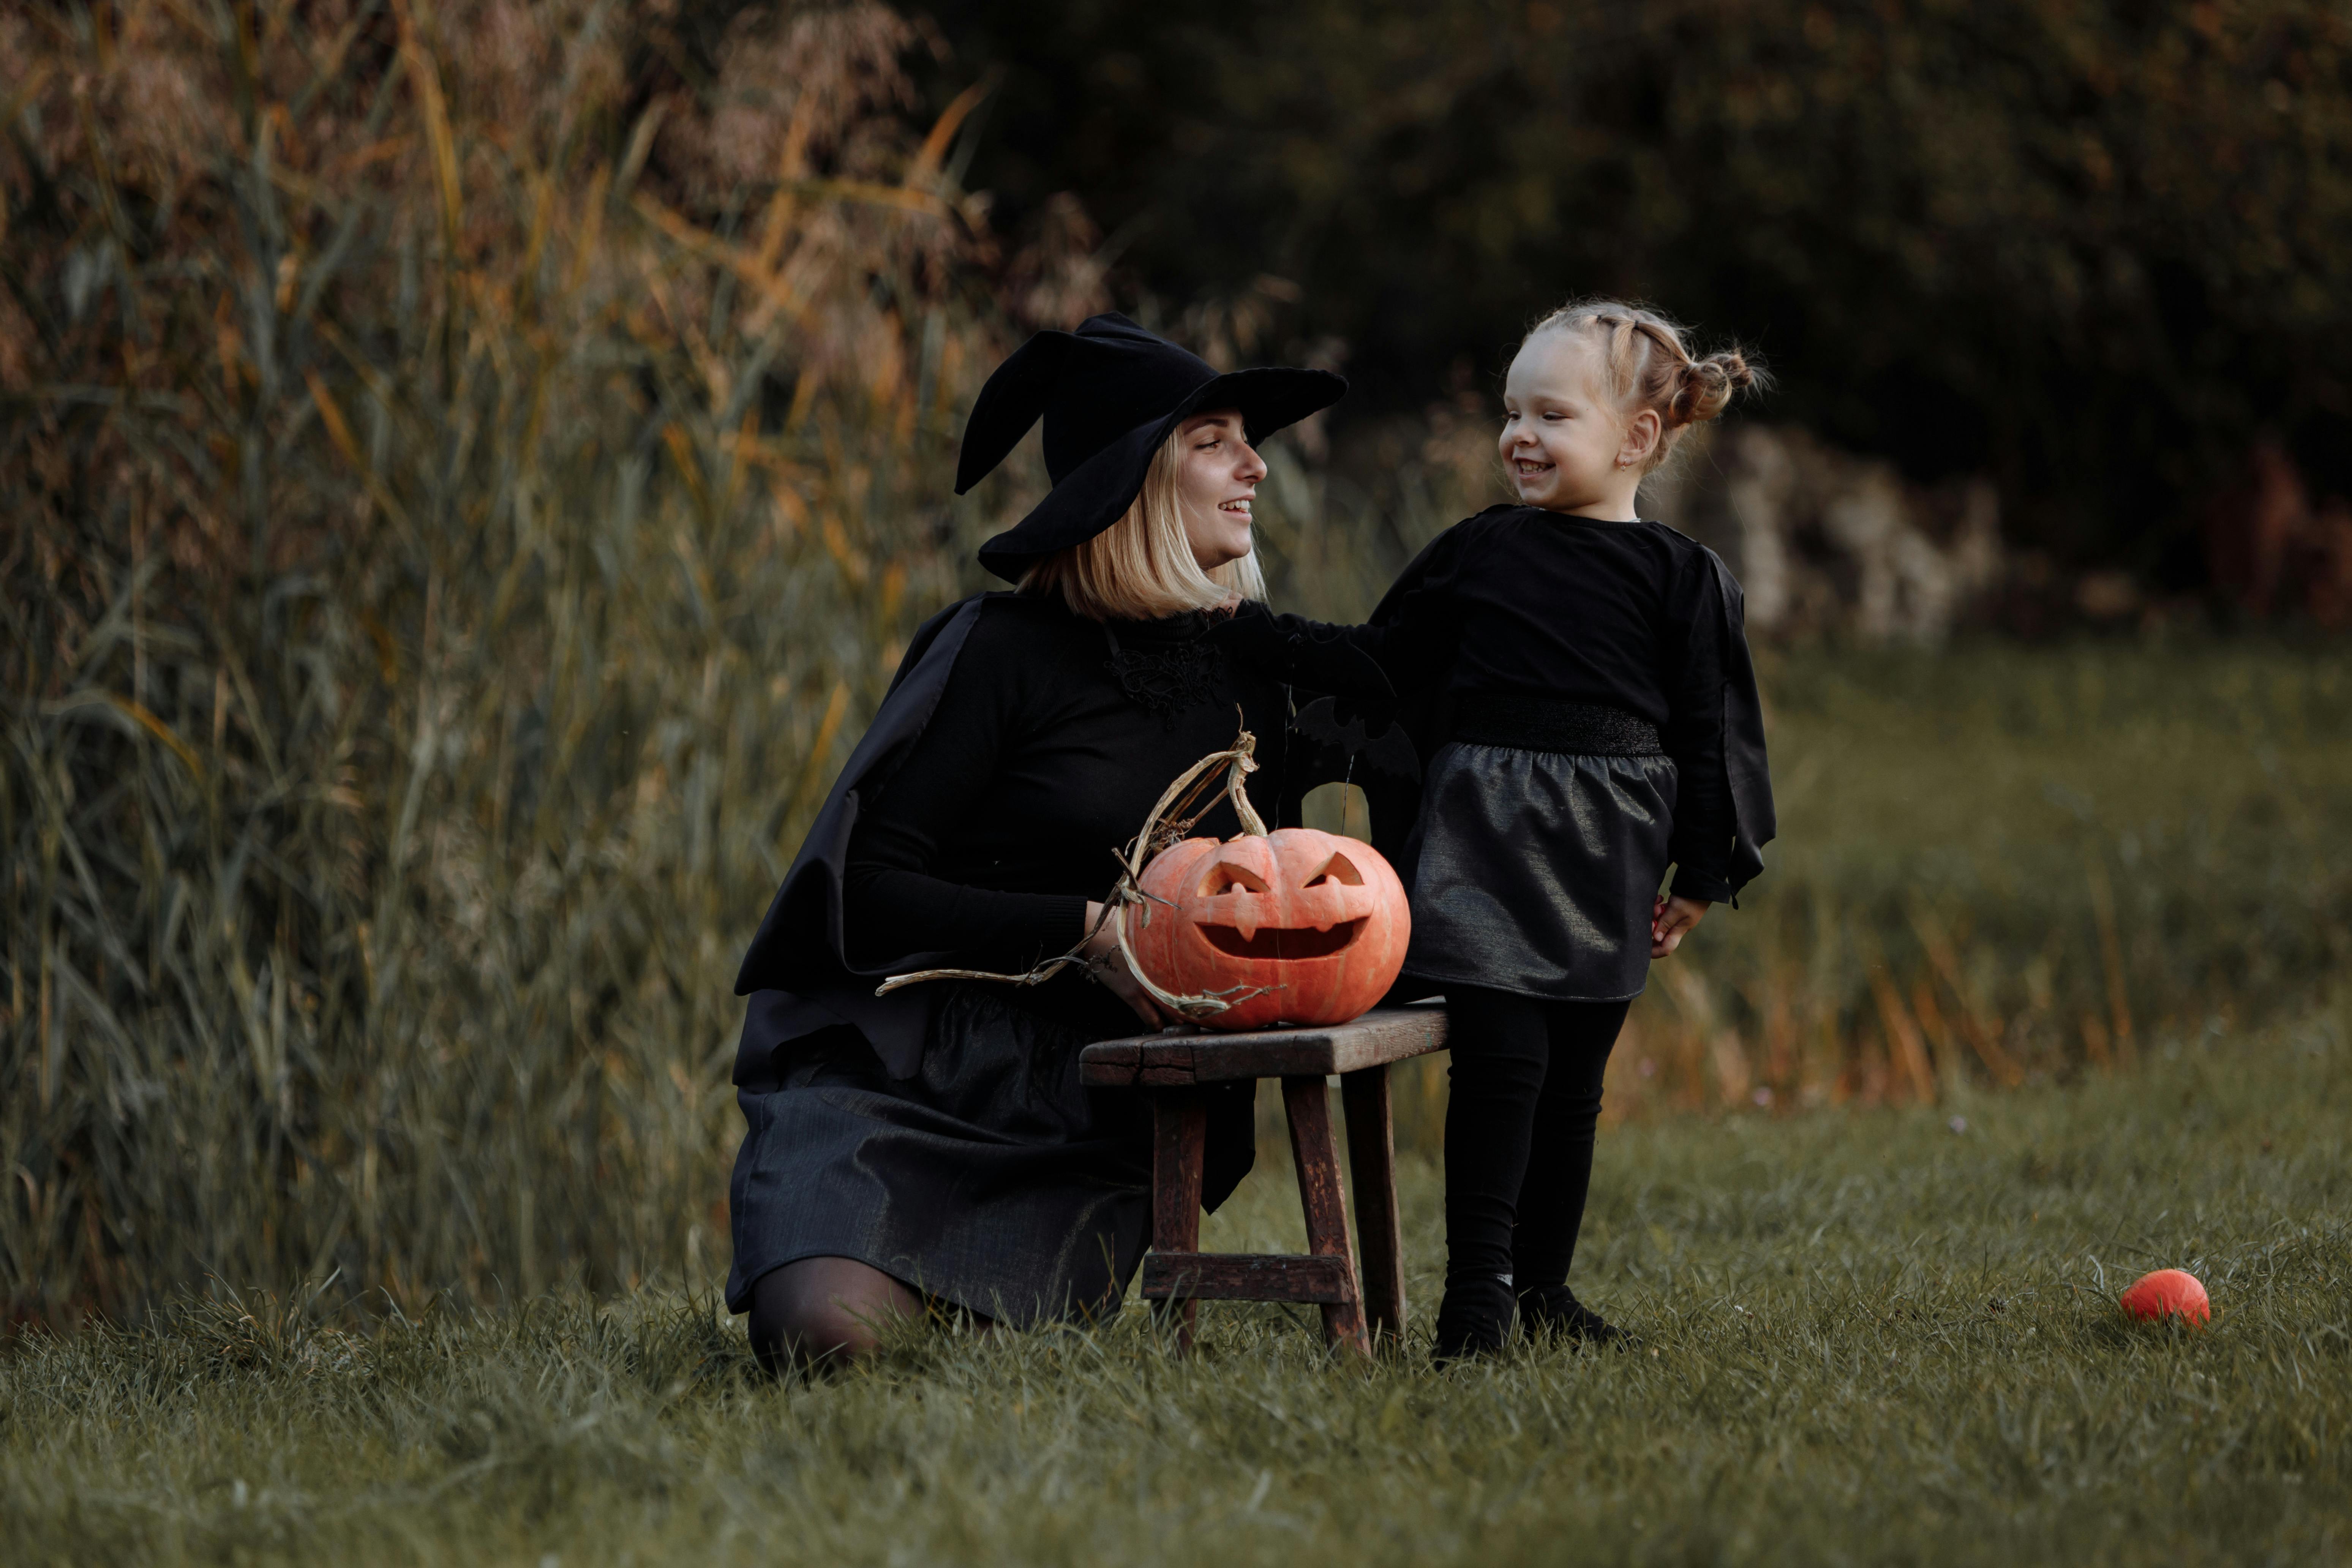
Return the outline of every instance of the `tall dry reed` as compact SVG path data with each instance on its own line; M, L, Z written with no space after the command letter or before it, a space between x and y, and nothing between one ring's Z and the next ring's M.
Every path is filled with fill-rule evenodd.
M944 508L955 413L1002 345L990 287L1003 258L951 172L971 96L928 129L906 120L908 24L868 3L748 13L715 39L612 3L112 6L16 12L0 22L7 288L0 292L5 739L0 889L0 1299L19 1316L123 1310L178 1284L320 1276L403 1297L709 1271L737 948L917 619L963 586L972 523Z

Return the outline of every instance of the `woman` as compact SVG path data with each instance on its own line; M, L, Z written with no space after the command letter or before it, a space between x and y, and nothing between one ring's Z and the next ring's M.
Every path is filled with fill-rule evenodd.
M748 1126L730 1192L735 1260L727 1292L767 1365L867 1352L883 1321L937 1302L983 1320L1025 1323L1114 1310L1148 1241L1149 1120L1131 1091L1087 1090L1076 1073L1082 1046L1162 1023L1096 920L1119 850L1176 773L1250 728L1275 800L1286 795L1287 694L1273 678L1223 658L1213 623L1236 604L1264 596L1251 545L1251 503L1265 468L1251 443L1338 400L1346 384L1329 373L1276 368L1225 374L1114 314L1033 339L993 374L976 404L960 456L959 494L987 474L1040 417L1052 491L1020 524L982 546L981 563L1018 589L965 600L921 628L879 712L837 782L748 953L736 989L751 996L735 1079ZM1213 1112L1206 1198L1213 1208L1246 1171L1253 1144L1246 1089ZM936 966L1019 973L1083 944L1085 960L1035 987L935 981L876 996L880 978ZM1231 836L1239 826L1222 805L1199 829Z

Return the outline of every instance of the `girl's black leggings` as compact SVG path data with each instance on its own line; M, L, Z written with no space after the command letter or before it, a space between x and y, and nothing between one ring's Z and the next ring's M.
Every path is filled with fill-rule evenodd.
M1451 1057L1444 1151L1448 1281L1508 1275L1519 1291L1563 1285L1571 1261L1589 1189L1604 1068L1631 1003L1551 1001L1451 984L1446 986Z

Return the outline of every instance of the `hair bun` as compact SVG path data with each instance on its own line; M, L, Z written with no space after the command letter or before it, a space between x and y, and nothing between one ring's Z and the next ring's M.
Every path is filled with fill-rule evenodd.
M1719 416L1736 395L1756 384L1760 376L1736 347L1687 361L1682 368L1682 384L1675 396L1669 413L1675 424L1696 424Z

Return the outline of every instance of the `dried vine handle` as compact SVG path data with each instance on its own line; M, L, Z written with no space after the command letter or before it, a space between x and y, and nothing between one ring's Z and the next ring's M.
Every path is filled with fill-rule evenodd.
M1024 986L1038 985L1072 963L1087 963L1083 952L1108 921L1115 922L1115 939L1133 977L1160 1005L1186 1017L1210 1016L1268 988L1238 986L1216 993L1177 994L1163 990L1144 973L1128 940L1124 909L1148 902L1139 882L1145 865L1164 843L1184 836L1221 799L1230 798L1245 834L1265 837L1268 830L1248 798L1244 779L1256 769L1254 733L1241 728L1233 746L1200 759L1168 786L1119 859L1120 875L1103 902L1102 913L1076 948L1018 974L951 968L931 969L889 977L876 988L877 997L922 982L950 979L994 982ZM1203 798L1202 793L1221 767L1224 771L1222 784Z

